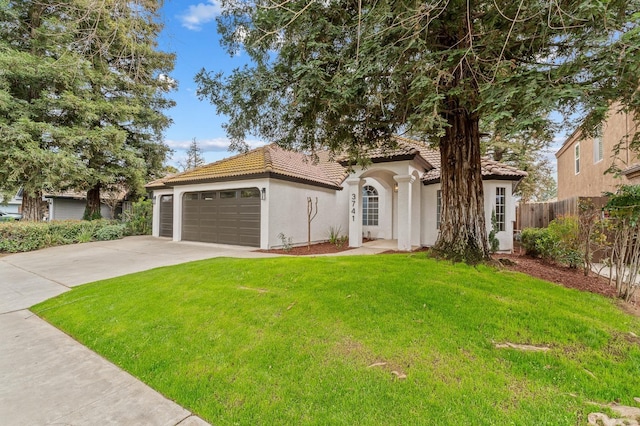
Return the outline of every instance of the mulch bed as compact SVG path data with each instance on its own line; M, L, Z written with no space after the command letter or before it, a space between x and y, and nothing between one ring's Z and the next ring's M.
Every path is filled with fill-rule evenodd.
M257 252L299 256L304 255L309 255L332 254L354 249L345 245L339 248L336 245L329 242L323 242L325 243L312 244L310 247L306 246L299 246L293 247L289 250L280 249L256 250Z

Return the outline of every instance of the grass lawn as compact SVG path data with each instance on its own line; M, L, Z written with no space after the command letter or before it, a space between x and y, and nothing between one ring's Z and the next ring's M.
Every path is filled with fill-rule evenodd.
M590 293L578 292L512 272L433 261L423 254L382 256L254 259L214 259L167 267L78 287L56 298L33 307L33 311L181 405L214 424L342 424L346 425L481 424L585 424L588 412L603 410L588 402L634 404L633 397L640 397L640 343L630 332L640 335L640 320L621 312L612 301ZM497 349L494 344L506 342L550 346L548 352L529 352L513 349Z

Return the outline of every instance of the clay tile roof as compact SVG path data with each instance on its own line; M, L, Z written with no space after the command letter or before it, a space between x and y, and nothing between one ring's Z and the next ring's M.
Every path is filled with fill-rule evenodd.
M144 187L148 189L161 188L165 186L165 182L169 179L175 176L177 174L170 174L166 176L152 181L146 184Z
M527 176L527 172L520 170L515 167L507 165L485 157L481 158L482 174L484 179L492 178L504 180L519 180ZM433 183L438 182L440 178L440 162L438 158L437 166L438 167L425 173L422 177L422 182Z
M439 165L439 155L438 151L434 150L425 143L420 141L399 136L393 136L390 144L381 143L377 146L368 149L364 152L364 156L370 159L373 163L379 162L414 159L423 163L424 169L429 170ZM344 165L348 164L348 157L345 154L336 160Z
M171 186L177 184L182 184L223 179L249 177L268 173L274 176L289 178L338 189L346 176L344 169L338 165L323 164L322 158L317 162L310 156L302 153L286 150L274 144L270 144L244 153L190 170L166 179L162 184ZM147 189L153 186L157 181L147 184Z
M303 153L286 150L273 143L239 155L209 164L175 175L156 180L146 185L147 189L158 189L166 186L240 178L249 178L267 174L271 177L280 177L341 190L341 185L348 173L343 164L347 162L345 157L335 159L326 151L318 152L316 159ZM381 145L369 150L366 154L375 162L411 159L421 162L425 170L421 180L426 183L434 183L440 180L440 153L422 142L397 136L393 138L396 145L390 146ZM528 174L513 167L489 159L482 158L482 174L484 178L494 177L498 179L519 180Z

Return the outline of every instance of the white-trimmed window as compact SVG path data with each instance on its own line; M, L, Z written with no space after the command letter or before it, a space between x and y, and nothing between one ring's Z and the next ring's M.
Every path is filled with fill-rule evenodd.
M373 186L367 185L362 188L362 202L363 224L365 226L378 226L379 203L378 192Z
M575 174L579 174L580 172L580 145L581 144L577 143L574 148L575 168Z
M602 127L600 124L596 130L593 140L594 142L593 150L594 154L594 164L599 162L603 160L603 140Z
M496 201L495 208L497 231L505 231L506 213L506 187L496 187Z
M436 207L436 225L437 229L440 229L441 223L442 200L442 192L441 190L437 190L436 195L436 202L437 200Z

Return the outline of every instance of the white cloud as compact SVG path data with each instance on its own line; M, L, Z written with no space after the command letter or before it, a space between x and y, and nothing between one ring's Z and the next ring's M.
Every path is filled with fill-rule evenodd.
M214 138L212 139L203 139L205 140L196 139L197 144L202 152L223 152L228 151L230 144L229 138ZM192 141L191 139L188 140L165 140L165 143L172 149L178 151L187 151ZM247 143L251 149L265 145L265 142L254 140L246 140Z
M183 26L190 30L199 31L203 25L212 21L221 13L221 9L218 3L214 0L209 0L205 3L199 3L195 5L190 5L185 13L179 16Z

